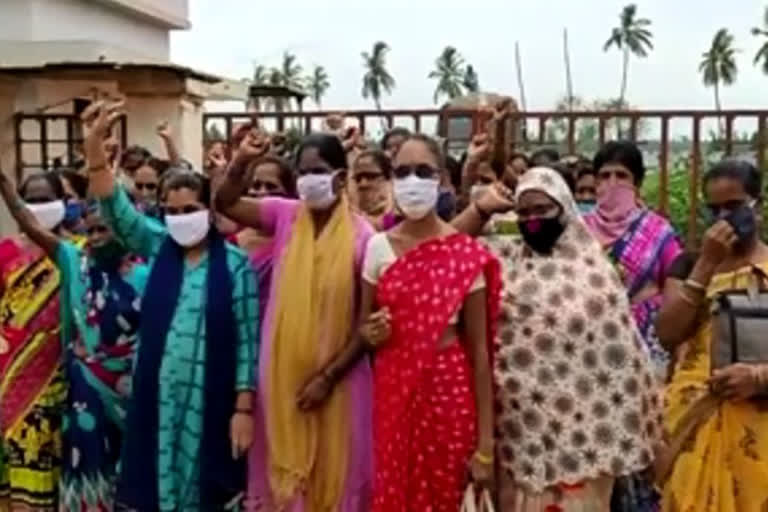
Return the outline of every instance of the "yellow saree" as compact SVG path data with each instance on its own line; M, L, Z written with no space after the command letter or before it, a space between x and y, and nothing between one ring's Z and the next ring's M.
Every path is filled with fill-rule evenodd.
M739 402L726 401L712 406L697 428L682 444L679 454L670 471L663 491L663 512L768 512L768 402L743 401ZM666 391L665 430L670 433L680 432L695 409L702 410L702 405L711 400L707 383L711 372L711 316L688 343L688 352L676 367L674 375ZM752 269L746 267L737 271L715 275L707 292L709 298L726 289L745 288ZM768 272L768 264L762 264L761 268Z

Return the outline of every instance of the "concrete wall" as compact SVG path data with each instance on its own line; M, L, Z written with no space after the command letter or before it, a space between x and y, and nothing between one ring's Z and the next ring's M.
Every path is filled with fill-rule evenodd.
M124 11L110 8L106 5L84 0L3 0L0 15L0 39L24 42L47 41L93 41L96 46L105 44L120 47L129 48L135 53L160 61L168 61L170 54L169 32L167 27L149 23L139 17L126 15Z

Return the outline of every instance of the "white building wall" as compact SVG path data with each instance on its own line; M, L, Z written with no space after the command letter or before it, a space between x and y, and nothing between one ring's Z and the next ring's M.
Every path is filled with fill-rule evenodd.
M24 42L51 41L92 41L99 46L105 44L130 49L133 53L161 61L169 61L170 55L169 28L154 24L99 3L82 0L0 0L0 39Z

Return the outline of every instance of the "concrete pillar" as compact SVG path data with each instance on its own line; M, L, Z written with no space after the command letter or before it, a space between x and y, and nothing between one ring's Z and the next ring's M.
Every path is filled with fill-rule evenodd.
M15 154L14 133L15 123L14 118L16 97L19 89L19 80L8 78L0 78L0 169L15 181ZM6 207L0 205L0 236L4 237L16 232L16 227Z

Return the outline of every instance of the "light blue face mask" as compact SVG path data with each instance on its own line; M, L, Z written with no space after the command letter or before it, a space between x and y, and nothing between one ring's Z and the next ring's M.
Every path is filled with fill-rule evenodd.
M593 200L586 201L578 201L577 204L579 210L581 214L586 215L592 213L596 208L597 203Z

